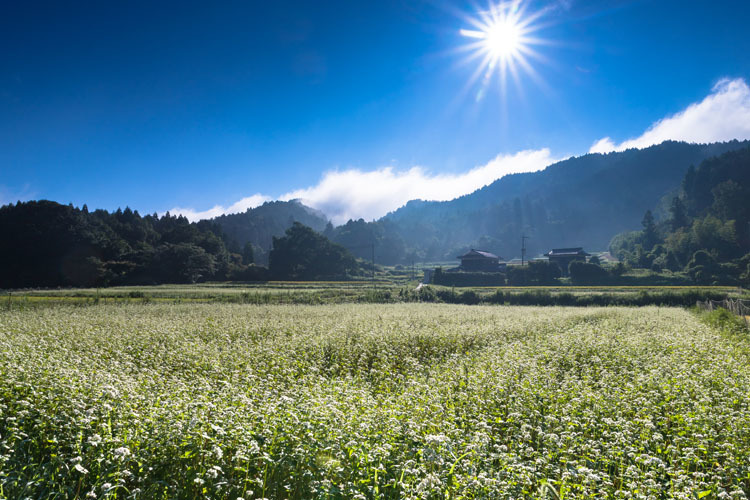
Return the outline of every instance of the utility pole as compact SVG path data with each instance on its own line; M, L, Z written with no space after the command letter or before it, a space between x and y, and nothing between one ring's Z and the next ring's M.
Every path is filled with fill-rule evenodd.
M371 246L372 254L372 280L373 288L375 288L375 246L374 241Z
M529 240L529 237L522 234L521 238L522 242L521 256L522 260L522 266L524 265L524 261L526 253L526 247L525 243L528 238Z

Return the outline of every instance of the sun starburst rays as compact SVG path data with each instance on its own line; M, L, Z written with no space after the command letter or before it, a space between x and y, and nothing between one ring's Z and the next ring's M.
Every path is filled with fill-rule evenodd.
M490 5L488 9L480 12L477 17L465 18L470 27L459 30L461 35L471 40L459 49L467 53L467 62L479 60L479 65L470 78L469 85L474 85L478 79L482 79L481 87L477 94L477 99L481 99L494 76L498 76L501 93L505 94L509 77L520 89L521 73L527 73L533 80L538 81L539 77L530 62L531 59L542 60L541 55L531 46L546 43L543 39L533 36L538 27L536 23L543 12L526 13L526 5L518 0Z

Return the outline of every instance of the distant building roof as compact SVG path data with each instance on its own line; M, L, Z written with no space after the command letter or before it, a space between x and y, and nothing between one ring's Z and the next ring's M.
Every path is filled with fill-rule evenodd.
M502 259L502 258L492 253L484 251L472 249L465 254L458 257L456 257L460 259L475 258Z
M619 262L619 260L615 257L610 254L610 252L604 252L599 255L599 259L606 262Z
M573 248L561 248L553 249L547 253L547 256L587 256L591 255L584 251L582 247L575 247Z

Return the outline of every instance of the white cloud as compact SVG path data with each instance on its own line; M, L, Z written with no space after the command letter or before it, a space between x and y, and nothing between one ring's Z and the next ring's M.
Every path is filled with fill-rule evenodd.
M254 208L271 199L269 197L259 194L255 194L251 196L246 197L227 207L217 205L205 211L197 211L193 209L176 207L168 211L172 215L182 215L186 217L191 221L197 221L203 219L207 219L219 216L225 214L244 212L249 208Z
M590 149L588 153L605 153L617 150L617 147L611 139L610 137L604 137L593 144Z
M368 171L356 169L328 171L316 185L292 191L281 196L281 200L300 199L304 204L323 211L337 225L351 219L363 218L367 220L376 219L414 199L422 199L439 201L452 199L480 188L507 174L537 171L556 161L547 148L539 150L528 150L509 155L499 155L488 163L459 174L432 174L423 168L416 166L404 171L399 171L390 166Z
M669 140L673 140L697 143L705 143L750 139L750 88L743 79L723 79L714 86L711 93L700 102L692 104L682 111L658 121L639 137L616 144L611 138L606 137L594 143L590 149L590 153L620 151L630 148L643 148Z
M498 156L486 164L458 174L437 174L417 165L405 171L389 166L371 170L349 169L327 171L317 184L288 192L277 198L282 200L299 199L305 204L322 211L338 225L350 219L376 219L414 199L445 201L472 192L508 174L541 170L556 161L548 148ZM643 148L669 140L704 143L750 138L750 88L743 79L723 79L714 86L711 93L700 102L692 104L682 111L656 122L640 136L617 144L612 138L605 137L595 142L590 149L591 153L617 151L632 148ZM222 214L241 212L273 198L256 193L228 207L216 206L204 212L191 209L175 208L169 212L183 214L191 220L215 217Z
M434 200L438 201L449 200L474 191L507 174L537 171L558 160L551 156L548 148L537 150L527 150L508 155L499 155L486 164L458 174L432 174L424 168L416 166L404 171L399 171L390 166L367 171L357 169L337 170L326 172L317 184L289 192L277 198L286 201L298 198L306 205L322 211L336 224L344 223L349 219L363 218L367 220L376 219L414 199ZM191 208L175 207L168 211L173 215L182 214L192 221L211 218L224 214L243 212L273 198L259 193L239 201L228 207L217 205L201 212Z

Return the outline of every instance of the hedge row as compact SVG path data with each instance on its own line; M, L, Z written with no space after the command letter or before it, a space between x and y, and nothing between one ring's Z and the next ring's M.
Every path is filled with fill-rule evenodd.
M688 307L695 306L697 301L714 300L723 300L727 294L716 291L704 290L668 291L642 291L630 293L594 293L576 294L569 292L558 292L554 293L544 290L539 290L518 292L498 290L488 295L482 295L472 290L457 292L453 290L433 289L429 287L424 287L416 293L415 299L424 302L439 302L470 305L481 304L531 305L552 306L640 306L651 305L681 307Z

